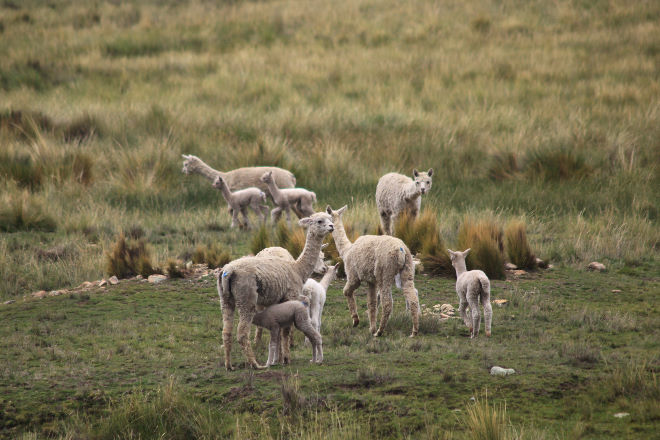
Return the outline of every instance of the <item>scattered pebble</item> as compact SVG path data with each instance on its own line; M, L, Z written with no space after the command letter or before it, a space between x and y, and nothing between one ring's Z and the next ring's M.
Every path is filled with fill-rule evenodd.
M512 271L513 275L517 276L521 276L526 274L526 271L524 270L514 270Z
M490 374L496 376L505 376L513 374L515 374L515 370L513 369L507 369L497 366L493 366L490 371Z
M614 416L616 418L620 418L629 417L630 415L629 413L623 412L618 412L620 413L615 413Z
M8 305L16 302L14 301L16 300L8 300L3 303L4 305Z
M78 286L78 289L87 289L95 286L96 285L92 282L86 281L82 283Z
M508 300L504 299L496 299L492 301L495 304L501 307L507 304L508 302Z
M102 287L108 284L107 280L103 279L98 283L99 288L100 287Z
M40 299L45 297L49 294L46 291L42 290L41 291L35 292L32 293L32 296Z
M515 270L519 268L514 264L509 262L508 262L504 264L505 269L508 270Z
M55 290L48 293L48 296L52 297L55 296L59 296L68 292L65 290Z
M161 283L162 282L166 280L168 278L164 275L160 275L158 274L156 275L151 275L147 278L148 282L155 284Z
M117 277L113 275L113 276L108 279L110 280L108 280L110 284L115 285L119 283L119 281Z
M622 291L618 289L614 289L610 291L613 293L621 293Z
M586 267L590 270L601 272L605 271L606 269L605 265L599 262L594 261L594 262L589 263L588 267Z
M473 395L469 400L473 402L476 402L476 399Z

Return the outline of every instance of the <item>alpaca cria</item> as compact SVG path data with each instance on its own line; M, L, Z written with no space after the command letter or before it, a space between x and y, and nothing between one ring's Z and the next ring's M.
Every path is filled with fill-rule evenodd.
M313 205L316 201L316 196L314 192L301 188L281 189L276 183L272 172L268 171L261 176L261 181L266 184L274 203L276 206L271 212L272 221L276 223L279 219L283 211L285 212L289 225L290 223L290 210L294 210L297 216L309 216L314 212Z
M479 308L479 302L480 300L484 310L485 325L487 338L491 336L492 308L490 301L490 282L486 274L480 270L475 270L467 271L466 266L465 259L471 249L468 249L462 252L448 249L457 276L456 289L459 299L459 312L461 317L466 325L470 330L471 339L475 337L479 334L480 321L481 319ZM471 317L467 316L466 309L469 305Z
M239 319L237 334L237 339L243 350L248 364L255 368L265 368L256 362L248 335L252 320L257 311L257 305L265 307L285 301L299 299L304 282L311 274L320 251L323 238L334 229L331 217L325 213L316 213L299 221L300 226L307 227L307 233L305 246L299 258L294 263L275 258L257 257L244 257L231 262L224 266L218 278L218 289L221 301L223 320L223 338L225 353L225 367L229 370L233 369L230 356L231 350L231 340L235 308L238 309ZM285 363L287 360L287 347L285 347ZM284 331L284 338L288 332Z
M354 326L360 324L354 293L363 281L368 284L367 301L370 332L375 336L380 336L383 332L392 311L392 286L398 273L401 280L403 294L409 304L413 325L411 337L417 336L419 325L419 308L416 290L414 284L414 265L412 256L408 248L403 241L395 237L369 235L361 236L352 244L348 238L343 226L342 215L345 210L346 206L334 212L329 205L326 209L331 216L335 227L332 235L339 253L343 261L347 279L343 292L347 299ZM381 295L382 311L379 327L376 331L377 295Z
M376 194L376 202L382 228L384 234L394 235L394 224L399 214L405 210L409 211L413 217L416 217L421 207L421 196L431 189L432 181L433 169L429 169L428 172L419 172L414 168L413 173L414 180L401 174L395 173L389 173L381 177L377 185Z
M184 159L182 171L185 175L198 174L209 180L212 184L218 176L223 178L231 191L239 190L250 187L256 187L268 194L267 185L259 179L266 172L271 171L277 184L280 188L291 188L295 187L296 181L295 177L290 171L277 167L260 166L256 167L246 167L240 168L226 172L219 171L212 168L205 163L195 155L181 155Z
M239 211L244 219L245 225L248 229L250 225L247 213L247 208L250 208L255 214L261 218L264 225L267 220L267 215L269 208L265 205L266 199L265 193L256 187L251 187L233 192L231 192L225 181L221 176L217 176L213 183L213 187L220 190L227 203L232 216L232 220L231 227L235 227L237 223L241 227L241 223L238 217Z
M327 294L327 290L331 282L335 280L339 262L333 266L329 266L322 279L318 282L312 279L308 279L303 286L303 295L309 298L309 313L312 324L316 330L320 333L321 329L321 322L322 314Z
M270 330L269 356L265 366L268 367L277 363L281 347L281 339L280 335L281 329L289 328L293 325L302 332L312 342L312 358L310 362L319 363L323 362L322 337L312 324L306 302L296 301L288 301L269 306L264 310L255 314L252 323L260 327Z

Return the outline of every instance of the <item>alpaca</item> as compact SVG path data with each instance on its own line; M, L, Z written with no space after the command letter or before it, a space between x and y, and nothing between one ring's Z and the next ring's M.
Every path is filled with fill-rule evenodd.
M232 217L231 228L235 227L237 223L241 227L240 221L238 218L238 212L240 211L244 219L246 228L250 227L247 211L248 207L261 218L263 223L266 224L268 210L268 206L263 204L266 202L266 196L264 192L255 187L251 187L241 190L236 191L232 193L223 178L218 175L213 183L213 187L220 190L229 207Z
M390 235L394 235L394 225L397 218L400 213L408 209L413 218L417 216L421 206L421 196L430 190L432 183L433 170L431 167L426 173L413 170L413 174L414 180L406 176L396 173L389 173L381 177L377 185L376 194L376 201L382 228L384 234Z
M481 318L479 310L479 299L484 309L486 332L487 337L491 337L492 308L490 302L490 283L486 274L480 270L475 270L467 271L466 266L465 259L471 249L469 248L463 252L448 250L457 275L456 288L459 299L459 309L460 315L466 325L470 330L471 339L477 336L479 332L480 322ZM471 319L467 316L466 309L469 304Z
M359 325L359 318L354 293L363 281L368 284L367 302L370 332L375 336L382 335L392 310L392 289L397 273L401 279L403 294L409 304L413 325L410 337L417 336L419 325L419 307L417 295L414 283L414 265L412 255L403 241L395 237L369 235L361 236L352 244L348 238L343 226L342 215L347 207L343 207L337 211L333 211L329 205L326 209L331 216L335 227L332 235L339 253L343 261L347 279L343 292L346 297L353 321L353 327ZM382 313L379 327L376 331L377 294L380 294L382 305Z
M283 210L286 214L288 225L290 225L290 208L298 215L309 216L314 212L313 205L316 201L316 196L314 192L302 188L280 189L274 180L272 171L268 171L261 176L261 181L265 183L276 206L271 212L271 216L274 223L278 221Z
M269 306L264 310L255 314L252 320L253 324L270 331L269 355L265 366L268 367L277 363L281 347L280 330L286 328L290 328L293 324L298 329L305 334L312 344L312 358L310 362L319 364L323 361L322 338L311 322L308 309L308 302L294 301L288 301L281 303Z
M333 266L328 267L326 273L319 282L312 279L308 279L303 286L303 295L306 296L310 299L309 313L312 324L316 330L320 333L321 329L321 318L326 298L327 290L331 282L335 280L339 262ZM308 337L304 342L308 343Z
M268 194L267 185L259 179L266 172L271 171L277 184L280 188L293 188L296 184L295 176L289 171L278 167L245 167L226 172L217 171L209 166L196 156L192 155L181 155L184 159L182 171L185 175L198 174L204 177L212 183L213 183L218 176L222 177L231 191L237 190L250 187L256 187Z
M330 216L325 213L316 213L300 220L299 224L307 228L305 247L297 260L293 262L275 258L259 257L243 257L226 264L218 278L218 290L221 301L223 320L223 337L225 356L225 366L227 370L233 370L231 362L231 340L235 309L238 308L239 320L237 332L237 339L242 348L249 365L255 368L266 368L256 362L248 335L257 305L265 307L289 300L294 300L300 297L304 281L310 276L319 254L324 237L335 229ZM283 361L287 362L289 357L288 348L284 343L285 355ZM283 337L287 338L289 331L284 330Z

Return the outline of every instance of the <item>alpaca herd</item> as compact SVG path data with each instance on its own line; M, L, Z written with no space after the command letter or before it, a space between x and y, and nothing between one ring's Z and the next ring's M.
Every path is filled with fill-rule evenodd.
M289 223L291 209L299 218L299 225L307 229L305 247L297 260L285 249L277 247L267 248L255 255L239 258L227 264L218 272L217 286L222 309L225 364L226 370L233 370L231 354L234 311L238 310L237 340L250 367L259 369L266 368L279 362L290 363L291 326L302 331L312 346L312 362L320 364L323 360L321 317L328 287L336 276L337 265L328 267L323 261L323 239L331 233L345 270L346 282L343 291L355 327L360 323L354 294L361 284L367 284L367 313L370 333L375 337L383 335L392 311L392 286L400 287L412 319L411 337L418 335L420 307L417 290L414 285L414 264L411 252L403 241L393 236L395 219L405 210L414 218L420 210L422 196L431 189L433 169L423 172L413 171L413 178L395 173L386 174L379 180L376 190L376 204L384 235L364 235L352 242L347 237L342 218L347 206L335 211L329 205L324 212L314 212L315 192L296 187L296 178L291 172L277 167L246 167L226 172L216 171L194 155L183 155L184 161L182 172L186 174L198 174L212 182L213 187L220 190L232 217L231 227L250 227L247 212L248 207L260 218L262 225L267 222L267 196L275 205L270 217L276 223L284 212ZM486 336L491 336L492 309L490 305L490 285L487 276L481 271L467 271L465 261L469 249L462 252L449 251L457 276L456 290L460 301L459 312L473 339L478 335L480 322L479 301L484 308ZM249 336L251 325L257 326L256 341L260 338L262 327L271 331L267 362L263 366L256 361ZM311 279L312 273L324 274L320 282ZM377 326L377 311L379 302L382 306L380 321ZM243 222L237 217L241 213Z

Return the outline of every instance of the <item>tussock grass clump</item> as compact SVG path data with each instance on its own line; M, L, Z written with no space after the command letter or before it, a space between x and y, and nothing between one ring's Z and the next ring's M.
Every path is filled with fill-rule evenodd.
M127 240L122 231L110 251L106 253L106 272L110 275L115 275L119 278L125 278L139 274L143 276L148 276L158 271L152 266L150 253L143 239L137 240Z
M583 341L572 341L564 344L560 350L560 354L570 365L577 366L585 366L591 364L596 364L600 360L601 354L599 349L591 346Z
M13 180L18 186L29 189L34 191L40 187L44 181L46 172L43 165L39 163L30 155L24 153L12 154L8 152L0 153L0 177L9 180Z
M356 381L356 385L363 387L371 387L377 385L381 385L390 382L392 378L387 372L379 371L375 367L371 366L369 367L362 367L358 369L357 374Z
M231 252L218 243L214 243L210 245L201 245L197 246L193 254L192 259L193 263L198 264L205 264L210 268L219 268L233 260Z
M466 260L468 270L477 269L484 271L490 279L505 279L503 249L503 234L501 229L493 220L483 220L476 222L471 219L466 217L460 227L458 235L458 246L459 250L472 249Z
M262 225L256 232L251 239L249 248L251 253L255 255L262 250L273 245L272 240L269 233L269 230L266 225Z
M612 394L610 397L613 401L616 397L623 396L638 399L644 398L651 399L660 400L660 386L657 375L652 365L646 360L639 361L631 359L629 362L614 369L609 379L604 381L605 384L609 384Z
M430 210L425 210L416 218L412 218L408 212L404 212L399 218L395 227L395 236L404 241L413 255L418 254L423 264L423 270L427 273L440 276L450 276L455 274L451 261L444 242L440 233L440 228L438 224L436 215Z
M509 180L518 177L520 171L520 167L518 163L518 159L516 154L512 152L501 152L493 155L491 164L488 170L488 175L490 179L497 181Z
M587 164L584 157L573 149L566 147L541 147L536 149L528 151L524 165L525 173L529 178L547 181L553 181L584 178L590 175L592 171L591 167Z
M528 269L532 270L537 268L537 264L535 255L532 252L527 239L524 221L514 221L508 223L505 229L504 234L506 245L506 251L510 262L523 269Z
M57 221L49 214L45 205L30 195L26 190L21 193L8 193L3 197L0 206L0 231L5 232L28 231L37 231L52 232L57 229Z
M475 440L505 440L512 438L507 431L508 421L506 404L491 405L488 400L487 390L480 399L476 397L474 403L469 403L466 408L466 415L461 420L469 433L468 437Z
M165 264L164 270L167 275L171 278L185 278L185 266L182 261L170 258Z

